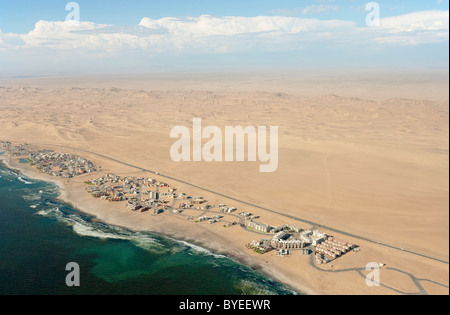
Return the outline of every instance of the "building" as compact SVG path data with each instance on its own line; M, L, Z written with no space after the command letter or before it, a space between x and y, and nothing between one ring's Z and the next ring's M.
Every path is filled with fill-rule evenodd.
M271 242L271 246L276 249L301 249L305 247L307 243L303 240L297 239L296 238L292 239L286 239L290 236L284 231L280 231L273 237Z
M321 233L317 231L313 231L312 235L310 237L312 242L310 243L314 246L316 246L321 243L327 239L327 235L325 233Z
M301 233L300 236L302 240L313 245L314 246L316 246L321 243L327 239L327 235L325 233L321 233L315 230L315 231L308 230Z
M291 240L273 239L271 243L271 246L276 249L300 249L304 248L306 243L304 241L296 239Z
M158 200L159 198L159 194L155 191L150 191L149 195L149 199L152 200Z
M271 228L269 225L262 223L251 220L250 220L247 225L247 227L255 230L260 232L267 233L269 232Z
M202 197L198 196L193 198L193 203L201 204L207 201Z

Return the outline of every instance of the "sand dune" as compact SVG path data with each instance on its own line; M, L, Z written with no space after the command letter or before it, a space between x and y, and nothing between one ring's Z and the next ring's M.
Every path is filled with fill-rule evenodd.
M340 96L330 92L315 96L291 92L292 86L276 93L273 87L264 92L227 88L223 88L224 82L214 81L209 85L187 84L186 79L180 88L174 83L143 84L137 89L127 89L125 83L119 88L101 86L97 88L89 87L21 87L0 85L0 139L32 143L48 143L86 149L153 170L250 202L383 242L421 252L448 261L449 235L448 195L449 191L448 100L443 97L416 100L386 92L387 97L364 97L360 91L351 97L346 88ZM171 128L178 125L190 127L195 116L201 118L204 126L212 125L221 127L238 125L279 126L279 167L276 173L258 173L258 163L240 162L196 162L174 163L169 154L173 141L169 136ZM76 80L72 86L82 86Z

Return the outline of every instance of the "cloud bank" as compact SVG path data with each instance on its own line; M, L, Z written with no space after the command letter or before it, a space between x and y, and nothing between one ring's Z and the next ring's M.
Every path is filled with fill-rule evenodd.
M90 22L81 22L77 24L66 22L38 21L32 31L26 34L4 33L0 32L0 50L10 50L44 48L59 50L119 51L125 49L148 50L154 52L179 52L224 53L248 51L255 49L269 51L302 49L305 43L322 43L335 44L368 43L398 45L415 45L448 41L449 31L449 11L423 11L404 15L382 19L380 27L357 26L354 21L336 20L325 20L280 16L239 17L215 17L206 15L183 19L170 17L158 19L143 18L138 25L130 26L107 25Z
M245 17L236 16L220 17L204 15L198 17L182 18L167 17L159 19L144 17L137 25L116 25L88 22L38 21L30 32L22 34L0 32L0 73L52 73L121 72L203 70L220 69L271 68L355 66L426 66L440 67L448 65L448 55L449 19L449 11L424 11L382 19L380 27L368 27L362 22L334 19L322 20L314 18L282 16L267 16Z

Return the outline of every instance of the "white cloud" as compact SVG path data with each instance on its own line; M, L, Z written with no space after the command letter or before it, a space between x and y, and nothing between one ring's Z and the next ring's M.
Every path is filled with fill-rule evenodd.
M381 26L376 30L377 34L373 37L372 41L382 44L413 45L435 43L448 41L449 33L449 11L423 11L392 17L381 19Z
M424 11L382 19L381 27L358 27L353 21L311 19L281 16L240 17L236 16L224 17L203 16L182 19L170 17L158 19L143 18L137 26L122 26L98 24L90 22L82 22L77 25L65 22L39 21L30 33L24 34L0 33L0 50L45 48L53 50L73 50L110 52L133 49L147 52L202 53L219 53L253 51L273 51L303 49L305 43L335 44L359 45L366 43L381 43L393 45L413 45L448 41L449 23L449 11Z
M303 19L290 17L276 16L240 17L214 17L206 15L196 18L180 19L170 18L166 18L158 20L154 20L147 18L142 19L139 25L147 27L152 29L157 28L164 28L171 34L175 35L198 36L227 36L273 32L287 33L291 33L311 32L321 28L349 26L353 25L353 22L335 20L323 21L312 19Z
M23 42L21 39L20 35L12 33L3 33L1 29L0 32L0 50L13 49L23 47Z
M277 15L288 16L294 16L298 14L299 10L299 8L288 9L284 9L281 8L270 11L270 12Z
M428 31L449 31L449 11L423 11L421 12L416 12L399 16L391 17L382 19L381 24L382 28L386 29L393 33L407 32Z
M309 14L315 14L324 12L337 11L338 7L339 6L329 5L312 5L303 9L302 12L304 15Z

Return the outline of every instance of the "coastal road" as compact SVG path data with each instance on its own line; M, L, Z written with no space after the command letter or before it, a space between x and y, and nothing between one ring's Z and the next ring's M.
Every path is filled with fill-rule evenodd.
M449 265L448 261L422 253L410 250L393 245L381 242L362 236L354 234L315 222L293 216L271 209L244 201L197 185L174 177L162 174L158 172L125 162L119 160L99 153L84 149L76 148L62 145L45 143L39 143L43 145L55 147L59 147L86 153L100 157L107 160L139 170L143 172L147 172L155 175L161 177L187 185L212 194L255 208L272 213L300 222L310 225L316 228L323 228L333 232L378 245L380 246L389 248L413 255L443 263Z

